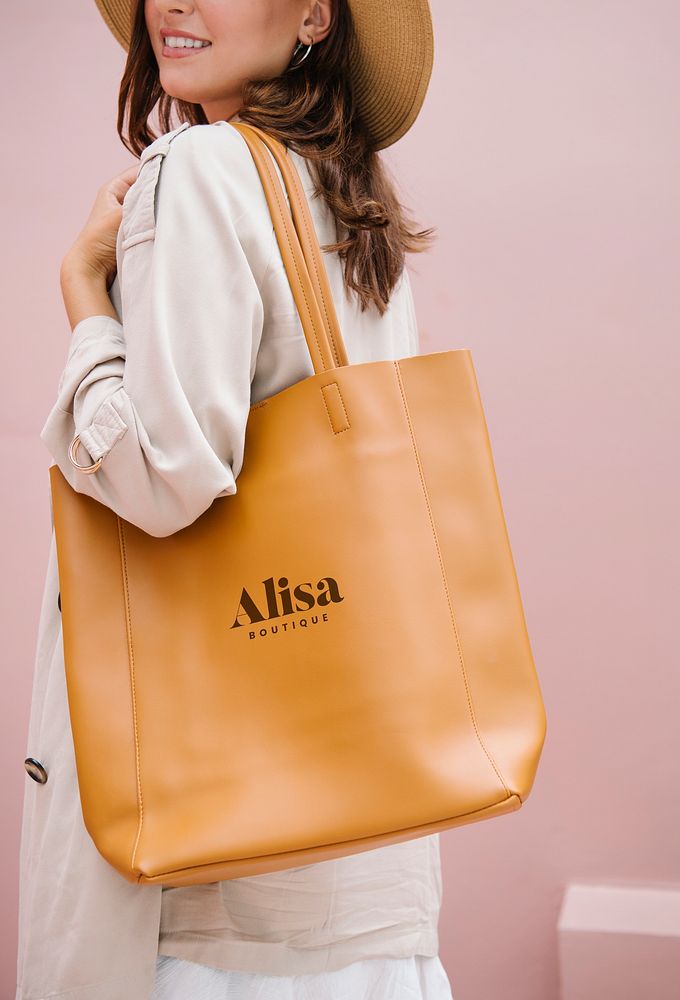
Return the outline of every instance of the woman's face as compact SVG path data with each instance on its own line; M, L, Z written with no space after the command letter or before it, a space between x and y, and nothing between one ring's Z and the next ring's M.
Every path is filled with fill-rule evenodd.
M240 108L243 83L251 79L268 79L280 75L288 65L297 40L318 42L326 35L330 25L330 0L144 0L146 25L159 68L161 86L166 93L184 101L201 104L209 122L230 119ZM210 43L204 47L176 47L166 44L164 35L176 30Z

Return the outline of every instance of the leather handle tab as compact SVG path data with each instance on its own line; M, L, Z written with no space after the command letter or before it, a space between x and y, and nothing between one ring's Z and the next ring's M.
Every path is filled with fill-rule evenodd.
M282 145L269 136L252 126L239 122L232 126L240 132L250 151L261 180L287 275L302 325L315 373L320 373L348 364L346 350L341 334L326 272L305 194L295 168ZM282 173L292 208L289 208L272 156L279 162L278 153L288 165ZM298 232L295 223L296 215L303 233ZM270 150L270 142L276 151Z

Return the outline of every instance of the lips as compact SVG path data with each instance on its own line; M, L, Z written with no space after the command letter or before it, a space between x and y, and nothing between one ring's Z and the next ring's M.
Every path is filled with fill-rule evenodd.
M198 36L194 36L190 33L179 29L174 30L166 29L160 29L161 38L164 40L168 37L179 37L189 39L193 41L209 42L209 39L204 39Z
M171 48L164 45L161 56L172 59L177 59L186 58L200 53L206 51L210 46L199 48L188 49L182 48Z

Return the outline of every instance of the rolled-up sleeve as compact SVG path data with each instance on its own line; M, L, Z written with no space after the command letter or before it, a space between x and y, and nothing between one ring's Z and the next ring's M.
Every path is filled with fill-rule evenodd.
M242 464L252 381L263 328L263 304L259 289L265 273L257 273L238 234L242 204L228 196L235 175L229 169L229 155L250 156L235 129L228 139L205 132L210 126L183 127L149 146L142 156L137 179L126 195L116 251L121 301L121 322L107 316L89 316L75 326L55 402L39 435L74 490L88 494L149 534L165 537L192 523L218 497L233 494ZM78 435L77 463L102 462L96 472L84 473L69 459L69 447Z

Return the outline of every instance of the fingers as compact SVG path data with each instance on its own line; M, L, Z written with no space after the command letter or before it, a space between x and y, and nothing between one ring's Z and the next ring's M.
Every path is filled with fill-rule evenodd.
M117 175L112 179L104 184L104 188L106 192L113 195L118 203L122 203L124 197L130 187L135 181L138 172L139 164L134 164L121 173Z

